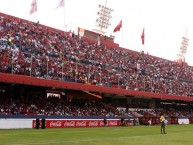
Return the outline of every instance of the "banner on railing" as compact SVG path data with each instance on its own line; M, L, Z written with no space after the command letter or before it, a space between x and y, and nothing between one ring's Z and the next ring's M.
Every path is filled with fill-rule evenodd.
M70 120L63 120L57 119L59 120L46 120L45 123L45 127L48 128L59 128L80 127L99 127L104 126L104 121L103 119L99 120L83 120L79 119L75 120L76 119ZM120 126L121 124L121 120L115 119L117 120L107 120L107 122L106 126ZM35 128L36 124L36 120L32 120L32 128ZM131 122L126 125L133 126L133 121L131 121ZM40 129L41 127L41 119L40 121Z

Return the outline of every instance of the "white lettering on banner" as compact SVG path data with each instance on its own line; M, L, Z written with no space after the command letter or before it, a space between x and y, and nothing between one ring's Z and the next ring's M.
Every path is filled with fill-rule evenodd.
M46 128L58 128L73 127L95 127L104 126L104 124L103 120L80 120L82 119L78 120L79 119L75 120L64 120L60 119L56 120L51 120L47 119L46 122ZM107 126L119 126L120 121L118 120L108 120L107 122ZM32 128L36 128L35 127L36 120L33 120L32 123ZM40 129L41 127L41 119L40 121Z
M117 121L109 121L109 126L117 126L118 125Z
M70 127L68 126L75 127L75 121L69 121L71 122L65 121L64 124L64 126L67 126Z
M50 127L62 127L62 123L63 122L59 121L54 122L56 121L51 121L50 123Z
M100 126L104 126L104 122L102 121L100 121Z
M76 124L76 126L86 126L86 121L77 121Z
M90 121L89 124L89 126L98 126L98 121Z

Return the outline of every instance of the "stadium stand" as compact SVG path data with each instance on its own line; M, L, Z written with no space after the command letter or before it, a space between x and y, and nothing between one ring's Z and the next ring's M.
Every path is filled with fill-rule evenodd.
M179 63L159 58L146 54L120 48L115 48L104 46L103 44L99 45L95 43L90 43L81 39L75 34L70 35L64 34L60 31L46 28L38 24L24 21L20 19L15 19L11 17L5 17L1 16L1 37L0 41L1 47L0 52L1 50L1 72L8 73L31 76L39 78L51 79L96 85L102 86L117 87L124 89L143 91L165 94L172 94L182 96L191 96L193 92L192 87L193 75L193 71L191 66L178 64Z
M188 96L192 97L193 93L193 67L188 65L185 63L182 64L174 61L171 61L146 54L143 52L138 52L118 47L119 46L109 43L104 43L98 44L97 41L92 41L88 38L80 37L72 32L68 33L39 24L31 22L0 13L0 72L2 73L26 76L50 80L54 80L66 82L70 82L98 86L107 87L146 92L179 96ZM131 115L146 116L150 117L157 116L160 112L155 109L153 113L146 110L135 111L131 112L128 110L117 110L115 106L113 105L102 102L82 102L79 100L68 101L68 105L55 98L45 100L41 97L37 100L26 97L24 101L22 98L8 98L1 100L1 114L20 114L51 115L88 116L116 116ZM193 110L184 108L182 112L175 108L168 110L168 108L163 108L168 111L168 116L187 116L192 117L190 111Z

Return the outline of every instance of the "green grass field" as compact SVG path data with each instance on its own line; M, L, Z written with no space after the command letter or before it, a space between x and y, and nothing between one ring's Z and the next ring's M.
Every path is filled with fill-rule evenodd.
M167 134L160 134L160 126L138 126L128 127L130 126L122 127L109 127L87 128L76 128L54 129L22 129L0 130L0 144L3 145L193 145L193 125L167 125L166 128Z

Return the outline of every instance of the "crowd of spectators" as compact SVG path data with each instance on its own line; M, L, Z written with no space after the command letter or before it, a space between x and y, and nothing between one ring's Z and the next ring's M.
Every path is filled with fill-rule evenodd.
M192 108L185 106L180 106L176 105L172 107L169 105L159 105L153 109L142 108L142 106L138 105L134 108L133 104L127 104L127 106L120 106L120 103L116 101L110 102L103 100L87 100L75 97L69 100L64 97L58 98L60 97L42 97L38 96L34 97L26 96L19 97L0 97L0 115L31 115L62 116L88 116L117 117L157 117L159 118L161 113L165 111L166 117L186 117L191 118L193 117L192 112Z
M155 57L151 55L122 48L116 48L103 45L103 43L92 42L86 41L77 34L77 35L73 32L67 33L31 22L3 15L0 18L0 72L31 76L39 78L73 82L94 85L113 87L130 90L144 91L165 94L170 94L182 96L193 96L193 67L186 64Z
M182 108L168 106L169 107L163 107L162 105L162 108L150 109L145 109L137 108L133 109L132 107L132 114L133 114L138 117L160 117L160 113L161 115L164 111L166 117L186 117L190 118L193 117L192 112L193 110L189 107L185 106Z
M68 100L64 99L65 98L51 97L47 98L38 96L36 97L32 97L22 96L24 97L19 97L15 98L11 97L6 97L0 98L0 115L42 115L53 116L51 115L60 116L101 116L105 117L112 116L116 117L127 116L132 116L132 115L131 111L120 109L119 109L114 105L110 103L105 103L104 101L88 100L81 99L76 97L72 99Z

